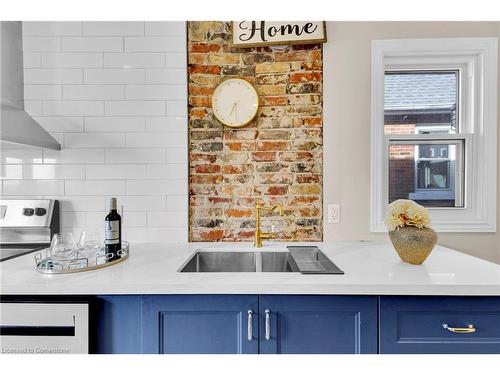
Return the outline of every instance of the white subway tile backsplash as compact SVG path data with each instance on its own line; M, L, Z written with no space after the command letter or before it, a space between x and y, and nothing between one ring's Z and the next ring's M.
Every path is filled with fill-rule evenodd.
M187 116L187 105L186 101L178 101L168 100L166 108L167 116Z
M95 195L114 196L122 194L125 194L126 189L126 185L125 181L109 180L70 180L65 182L65 188L66 194L71 195Z
M165 103L161 101L105 101L105 112L107 116L156 116L165 116Z
M28 69L24 68L24 84L79 84L83 82L83 75L82 70L78 69Z
M145 71L142 69L90 69L84 71L84 83L87 84L140 84L145 82Z
M167 149L166 152L167 163L187 164L188 157L188 153L187 149L181 148L170 148L172 149Z
M156 179L171 179L188 178L188 171L187 164L162 164L158 165L147 165L147 178Z
M138 164L151 163L165 163L166 159L166 151L159 149L140 149L129 148L125 149L113 149L105 150L106 163L116 164L117 163L134 163Z
M95 133L88 132L84 133L70 133L64 134L64 143L65 147L70 148L119 148L125 146L125 138L124 134L116 133Z
M31 52L52 51L61 51L61 37L43 36L27 36L23 38L23 52Z
M81 26L81 22L77 21L54 21L50 22L44 21L22 21L22 30L23 36L55 35L80 35L82 30Z
M92 132L140 132L145 130L145 117L87 117L85 120L85 131Z
M119 100L124 99L124 86L120 85L64 85L63 90L63 96L62 94L64 100Z
M104 53L104 68L119 68L123 69L142 68L161 68L165 67L165 54L161 53Z
M51 197L49 198L59 199L60 211L104 211L106 208L106 202L105 204L106 197L102 196L73 196L67 195L63 197Z
M67 52L119 52L123 51L123 37L104 37L86 36L81 37L62 37L62 51Z
M42 101L32 100L25 100L24 103L24 110L32 116L38 116L42 115Z
M64 211L60 213L60 221L65 225L63 226L74 227L82 227L86 226L86 213L84 212ZM77 242L78 241L78 237L76 237Z
M186 39L182 36L148 36L144 37L124 37L125 47L125 52L183 52L186 48Z
M82 53L72 52L70 53L41 53L40 60L40 66L44 68L99 68L103 67L103 53Z
M83 132L84 127L83 124L84 122L83 117L41 117L39 116L34 118L44 129L51 133L60 133L79 132Z
M104 163L104 150L94 149L76 149L64 148L59 151L56 150L46 149L42 152L44 153L43 162L45 164L87 164Z
M165 54L165 66L169 68L182 68L186 69L187 65L187 58L185 53L177 52L171 52Z
M34 195L38 196L51 195L64 195L65 190L64 181L62 180L3 180L3 194L13 196L19 196Z
M149 195L170 194L174 193L168 192L174 190L177 188L175 180L170 181L162 180L127 180L126 183L126 189L127 195Z
M122 214L122 218L123 224L125 228L132 227L143 227L147 225L147 215L145 211L126 211Z
M101 101L43 101L43 115L46 116L98 116L104 114L104 103Z
M183 227L188 225L188 218L187 211L148 211L147 216L147 220L149 225L154 226L179 227Z
M127 85L125 88L125 99L130 100L179 100L185 98L186 93L185 95L186 85Z
M75 179L80 180L85 178L85 169L83 165L65 165L51 164L44 165L36 164L32 165L26 164L23 167L23 174L25 180L70 180Z
M23 179L23 166L20 164L4 164L0 165L0 179Z
M32 85L26 84L24 87L24 96L25 100L44 100L42 99L49 100L53 99L55 100L62 98L62 85Z
M132 195L126 196L117 196L118 203L118 207L123 206L125 212L134 211L160 210L166 210L166 199L165 195L151 196L148 195L144 196L140 195L136 196Z
M187 117L150 117L146 118L146 128L148 131L167 132L185 132L187 135Z
M25 106L28 112L63 145L62 151L2 146L0 164L0 183L4 197L48 197L60 200L62 215L61 228L74 232L78 237L82 228L96 228L103 235L103 222L109 197L117 196L119 207L123 206L124 239L136 242L187 242L188 225L187 144L187 64L185 22L89 22L24 22L24 47Z
M43 161L42 149L36 149L23 147L19 147L9 148L4 145L0 148L0 160L1 164L21 164L28 163L32 164L34 163L41 164Z
M86 35L112 36L135 35L144 35L144 22L134 21L116 21L112 22L100 21L83 21L83 34Z
M167 210L170 211L188 211L188 196L186 195L169 195L171 196L167 196Z
M173 84L184 85L184 90L182 91L187 91L186 84L187 80L186 75L186 70L178 68L169 68L167 69L146 69L146 73L145 78L147 84Z
M126 143L127 147L154 147L161 148L176 147L180 144L185 140L185 134L172 132L173 133L126 133Z
M86 180L96 180L123 179L121 180L130 179L142 179L146 178L146 166L144 165L134 164L130 165L124 164L107 164L103 165L86 165Z
M39 68L41 65L41 54L36 52L25 52L23 55L23 67L26 68Z
M145 21L145 35L156 35L179 36L184 36L186 33L186 23L183 21Z
M161 227L155 227L149 226L144 228L129 228L125 233L127 241L131 243L153 243L157 242L162 243L181 243L185 242L188 235L188 227L173 227L169 228Z

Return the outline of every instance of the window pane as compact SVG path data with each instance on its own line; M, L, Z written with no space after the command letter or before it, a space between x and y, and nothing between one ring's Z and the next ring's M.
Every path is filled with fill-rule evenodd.
M389 203L399 199L412 199L427 207L463 207L463 191L462 180L464 164L463 159L464 144L462 140L456 141L391 141L389 148Z
M458 97L458 81L459 75L458 71L386 71L384 82L384 128L386 134L453 134L458 132L458 114L457 109Z

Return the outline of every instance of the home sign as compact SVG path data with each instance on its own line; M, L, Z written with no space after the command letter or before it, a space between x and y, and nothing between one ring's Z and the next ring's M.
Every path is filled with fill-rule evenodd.
M232 21L232 45L243 48L270 45L305 44L313 44L326 42L326 25L324 21L314 22L316 21L283 21L279 22L263 21Z

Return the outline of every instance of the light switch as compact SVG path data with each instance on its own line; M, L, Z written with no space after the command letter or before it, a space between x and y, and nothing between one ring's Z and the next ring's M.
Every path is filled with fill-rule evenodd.
M332 204L328 205L328 223L332 224L336 224L340 223L340 205L336 204Z

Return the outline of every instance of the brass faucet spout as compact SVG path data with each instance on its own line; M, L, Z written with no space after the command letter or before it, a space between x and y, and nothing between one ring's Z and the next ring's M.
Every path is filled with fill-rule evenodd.
M255 238L254 247L262 247L262 240L267 239L274 238L276 234L263 232L260 227L261 221L261 210L272 211L279 209L280 216L284 216L284 210L282 206L278 204L270 207L265 206L257 203L255 209L256 207L256 221Z

